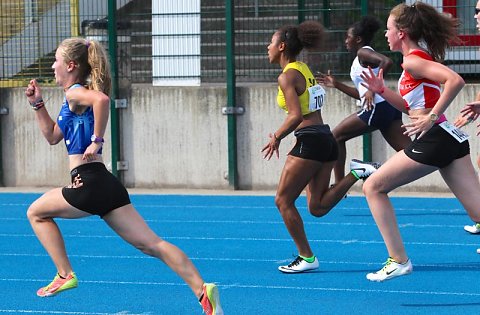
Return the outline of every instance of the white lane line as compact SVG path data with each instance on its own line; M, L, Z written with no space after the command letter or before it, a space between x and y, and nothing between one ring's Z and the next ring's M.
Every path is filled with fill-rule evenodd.
M297 290L301 291L305 290L312 291L339 292L354 292L390 294L430 295L436 296L440 295L445 296L467 296L480 297L480 293L468 292L458 292L436 291L403 290L390 290L370 289L348 288L323 287L305 286L291 286L269 285L240 284L238 283L232 284L218 283L219 287L223 289L235 288L281 290ZM86 280L82 280L82 283L99 284L130 285L137 286L137 285L156 286L187 286L183 283L149 282L145 281L101 281L97 280L93 281ZM0 279L0 281L15 282L33 282L48 281L50 280L19 279ZM89 313L93 315L97 313Z
M162 236L163 239L168 240L179 240L202 241L220 241L259 242L291 242L291 238L270 238L240 237L201 237L179 236ZM383 240L343 240L321 239L310 239L309 243L322 243L347 244L350 242L354 242L358 244L384 244ZM440 242L404 242L405 245L417 245L440 246L478 246L478 243L472 243ZM68 234L63 237L68 238L104 239L119 238L117 235L90 235ZM0 237L11 238L17 237L18 238L32 238L37 237L33 234L15 234L1 233Z
M245 224L249 225L254 224L262 225L260 224L277 225L284 225L283 220L270 220L266 221L258 220L198 220L179 219L177 220L167 219L144 219L148 223L178 224L185 224L189 223L194 224ZM357 226L376 227L376 223L348 222L324 222L320 221L305 221L304 225L325 226ZM463 229L463 225L433 224L402 223L400 227L436 228L446 229L447 228ZM69 223L82 225L78 222L83 222L87 221L90 223L97 223L101 225L105 225L104 221L97 218L84 218L75 220L63 219L56 219L63 224ZM19 221L28 223L27 218L0 218L0 223L3 221Z
M162 203L156 204L134 204L135 208L140 209L145 208L174 209L245 209L250 209L255 210L262 209L276 211L277 209L273 203L273 198L272 201L272 205L259 206L231 205L209 205L205 204L201 205L166 205ZM466 213L463 208L453 208L439 209L434 205L428 208L411 208L395 207L395 211L421 212L442 213ZM348 210L361 211L367 211L369 214L369 208L366 204L365 206L345 207L346 206L334 207L335 211L344 211ZM0 203L0 207L5 208L1 210L9 210L18 211L18 209L10 209L13 207L23 207L27 208L31 205L29 204ZM308 206L297 205L297 208L301 210L306 210Z
M250 258L239 258L217 257L190 257L191 260L196 261L215 261L232 262L255 263L265 263L280 264L291 261L291 258L287 259L272 259ZM157 259L153 257L145 255L83 255L76 254L68 256L71 258L92 259L113 259L134 260ZM419 264L415 263L415 267L430 268L457 269L461 268L466 269L478 270L478 264L474 263L469 264L467 263L463 264L455 263L429 264ZM319 260L319 263L323 265L347 265L364 267L377 266L379 265L378 261L374 262L344 261L335 261ZM45 258L50 257L46 254L35 254L5 253L0 253L0 257L43 257Z

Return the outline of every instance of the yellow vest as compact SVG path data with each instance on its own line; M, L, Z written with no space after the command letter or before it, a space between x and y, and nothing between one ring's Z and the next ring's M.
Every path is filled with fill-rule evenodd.
M299 100L301 108L302 115L304 116L312 112L309 108L309 97L310 97L309 93L308 88L313 86L317 84L317 83L311 71L307 65L302 62L297 61L289 63L283 70L282 73L283 73L290 69L295 69L299 71L304 77L306 81L306 87L304 92L299 96ZM288 110L283 92L280 87L278 87L277 102L279 107L288 113Z

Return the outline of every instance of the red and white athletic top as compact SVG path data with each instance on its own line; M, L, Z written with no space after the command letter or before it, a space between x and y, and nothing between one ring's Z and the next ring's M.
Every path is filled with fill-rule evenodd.
M398 83L398 89L400 94L405 101L406 110L412 110L429 108L433 108L440 97L441 91L441 87L440 83L425 78L419 79L414 78L404 69ZM422 50L415 50L409 53L418 56L424 59L433 61L434 60L431 55ZM442 113L436 123L440 123L446 120L446 118Z

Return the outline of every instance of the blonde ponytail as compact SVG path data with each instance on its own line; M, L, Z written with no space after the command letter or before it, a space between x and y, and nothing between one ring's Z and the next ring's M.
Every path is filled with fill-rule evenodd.
M110 66L106 50L98 41L92 40L87 40L78 37L65 39L59 46L61 49L65 62L75 62L79 70L79 77L80 83L87 85L89 89L100 91L110 96L112 78L111 80Z

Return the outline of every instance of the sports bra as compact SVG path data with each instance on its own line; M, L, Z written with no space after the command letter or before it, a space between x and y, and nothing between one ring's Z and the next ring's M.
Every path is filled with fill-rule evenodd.
M315 111L319 110L323 106L325 94L325 90L321 86L317 84L316 80L309 68L305 63L297 61L290 63L286 65L282 72L283 73L290 69L294 69L298 71L302 74L306 81L306 87L304 92L299 96L299 100L302 114L304 116ZM286 104L285 97L280 87L278 87L277 100L278 106L282 109L288 114L288 108Z
M93 108L89 106L82 114L77 114L71 111L65 95L64 100L57 119L57 123L63 134L66 147L69 155L78 154L83 154L88 146L91 144L91 137L94 132L94 121ZM81 87L83 86L80 84L74 84L69 89ZM97 154L102 154L102 149L101 147Z

